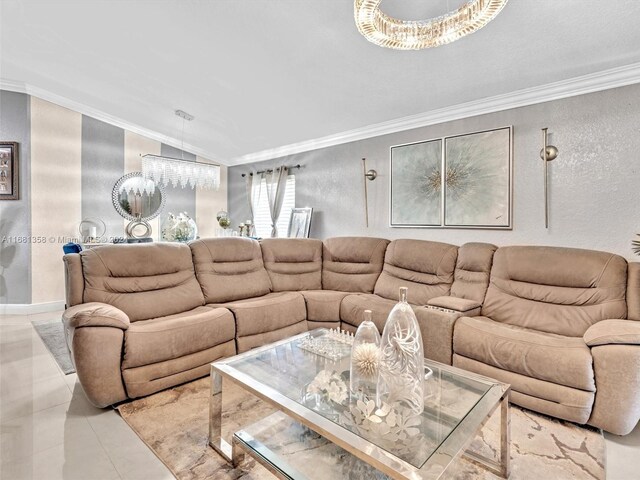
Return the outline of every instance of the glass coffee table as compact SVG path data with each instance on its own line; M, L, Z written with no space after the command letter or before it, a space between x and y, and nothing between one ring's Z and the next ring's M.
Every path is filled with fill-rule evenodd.
M343 394L348 391L350 358L346 347L321 354L309 352L304 346L310 342L326 341L330 334L329 330L318 329L211 364L210 445L227 460L236 466L247 453L281 479L343 478L348 473L350 478L434 479L442 477L453 462L462 456L504 478L509 477L509 385L453 367L426 360L425 409L421 416L415 417L390 407L378 408L373 401L356 402ZM223 398L229 390L229 381L271 406L275 413L248 423L235 432L227 432L225 426L231 412L223 412ZM500 418L500 434L497 458L487 458L466 449L498 407ZM324 390L316 388L319 383L330 386ZM242 411L243 418L250 416L250 412Z

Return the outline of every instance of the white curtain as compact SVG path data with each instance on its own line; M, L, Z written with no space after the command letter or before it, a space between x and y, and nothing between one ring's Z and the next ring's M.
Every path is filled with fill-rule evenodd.
M254 203L253 180L253 173L248 173L245 177L245 182L246 192L248 200L250 217L250 219L255 225L254 212Z
M287 168L283 165L278 168L273 170L271 173L267 173L265 177L267 189L267 196L272 224L271 238L276 238L278 235L277 222L279 218L285 194L287 177Z

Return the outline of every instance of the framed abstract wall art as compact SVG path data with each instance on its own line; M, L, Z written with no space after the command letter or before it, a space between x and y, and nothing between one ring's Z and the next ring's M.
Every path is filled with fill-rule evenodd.
M390 217L392 226L440 226L442 213L440 185L441 179L442 157L442 139L428 141L391 147L391 212Z
M19 145L17 142L0 142L0 200L15 200L19 199Z
M513 127L504 127L496 129L391 147L391 191L390 226L397 227L512 229L513 145Z

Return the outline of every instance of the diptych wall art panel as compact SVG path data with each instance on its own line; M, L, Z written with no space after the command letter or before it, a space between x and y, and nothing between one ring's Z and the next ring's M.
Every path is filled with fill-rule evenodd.
M439 226L441 222L441 192L442 140L437 140L399 146L391 148L391 226Z
M512 214L511 206L512 190L512 126L498 129L447 137L440 139L391 147L391 204L390 223L392 227L488 228L510 229Z
M510 177L511 128L505 128L496 130L445 138L444 158L446 175L445 190L445 226L497 227L508 228L510 224Z

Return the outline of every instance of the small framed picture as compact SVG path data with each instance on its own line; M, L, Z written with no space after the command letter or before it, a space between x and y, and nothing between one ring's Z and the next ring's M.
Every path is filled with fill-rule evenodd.
M19 144L16 142L0 142L0 200L17 200L19 197L18 193L19 179L19 167L18 148Z
M307 238L309 237L312 214L313 209L309 206L304 208L294 208L293 207L288 230L288 238Z

